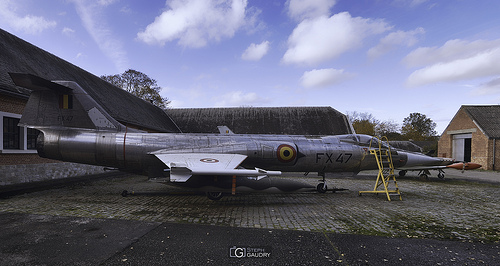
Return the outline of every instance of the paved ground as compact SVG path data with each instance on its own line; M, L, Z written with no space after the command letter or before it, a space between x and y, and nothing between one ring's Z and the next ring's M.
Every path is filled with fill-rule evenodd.
M382 195L358 195L358 190L372 190L377 172L364 173L355 178L330 179L328 184L349 190L334 193L246 194L225 197L216 203L199 194L182 192L175 188L151 182L140 176L126 176L14 196L0 201L0 240L0 264L37 264L41 265L68 264L96 265L169 263L192 264L258 264L265 263L294 264L338 264L349 265L398 264L445 265L457 263L471 265L482 264L493 265L500 260L500 175L495 172L472 171L464 174L450 169L445 180L434 179L424 182L410 176L397 180L403 195L403 201L394 200L390 202ZM270 258L233 258L228 255L232 247L261 248L260 256L270 253ZM123 189L140 192L137 196L121 197L120 193ZM315 177L304 180L316 185Z

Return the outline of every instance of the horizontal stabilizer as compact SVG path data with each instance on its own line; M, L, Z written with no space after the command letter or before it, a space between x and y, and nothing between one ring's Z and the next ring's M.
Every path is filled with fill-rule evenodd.
M69 94L73 91L67 87L42 78L31 74L17 73L9 73L10 77L17 86L26 88L32 90L51 90L59 94Z
M20 125L43 130L49 128L60 128L64 127L73 128L91 129L111 131L124 131L125 127L108 114L105 109L101 106L77 83L73 81L50 81L40 77L31 74L17 73L9 73L14 83L18 86L32 90L30 97L26 105L21 119L19 123Z

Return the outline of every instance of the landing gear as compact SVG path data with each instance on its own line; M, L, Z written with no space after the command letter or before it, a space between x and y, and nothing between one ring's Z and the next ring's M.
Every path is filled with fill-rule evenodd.
M326 180L325 177L325 173L319 172L318 175L319 175L323 178L322 179L318 181L322 182L318 184L316 188L319 193L325 193L327 190Z
M399 170L399 175L400 177L404 177L406 175L407 171L405 170L401 170L400 172Z
M427 174L423 173L422 175L421 173L419 177L421 181L427 181L429 179Z
M428 181L429 179L429 177L428 177L430 174L429 170L425 169L426 170L421 170L419 174L419 177L421 181Z
M223 197L223 193L221 192L206 192L207 197L211 200L215 201L219 200Z
M327 187L326 183L321 183L316 186L318 187L316 187L318 192L321 193L325 193L327 191Z
M439 170L438 177L438 178L443 179L444 179L445 175L444 171L441 169L437 169Z

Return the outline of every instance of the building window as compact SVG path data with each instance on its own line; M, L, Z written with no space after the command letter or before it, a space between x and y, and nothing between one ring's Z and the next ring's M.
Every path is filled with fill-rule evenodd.
M36 148L36 142L39 132L38 130L32 129L22 126L18 126L21 119L21 115L19 114L4 112L0 111L0 154L16 154L33 153L37 153Z
M29 128L27 128L27 149L31 150L35 150L36 148L36 144L37 138L40 132L40 131L35 129Z
M9 117L3 117L3 148L6 149L20 149L20 134L21 132L20 127L17 126L20 120L20 119Z

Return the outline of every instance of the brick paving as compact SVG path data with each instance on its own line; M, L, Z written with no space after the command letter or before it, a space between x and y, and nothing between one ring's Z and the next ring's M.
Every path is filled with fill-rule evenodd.
M468 241L500 242L500 183L479 183L454 179L452 174L449 179L425 181L408 178L397 180L403 195L403 202L395 199L390 202L382 195L366 194L360 197L357 191L373 189L376 174L370 173L353 178L328 179L328 186L349 189L341 192L320 194L315 192L282 194L269 194L257 193L226 196L219 201L210 201L202 194L182 191L177 188L153 182L148 182L146 177L126 175L122 178L109 179L31 193L0 200L0 212L8 212L64 216L135 220L153 222L165 222L201 224L249 228L283 229L412 238L450 239ZM317 178L286 177L310 183L317 184ZM134 196L120 197L121 190L141 192ZM458 170L456 176L460 178Z

